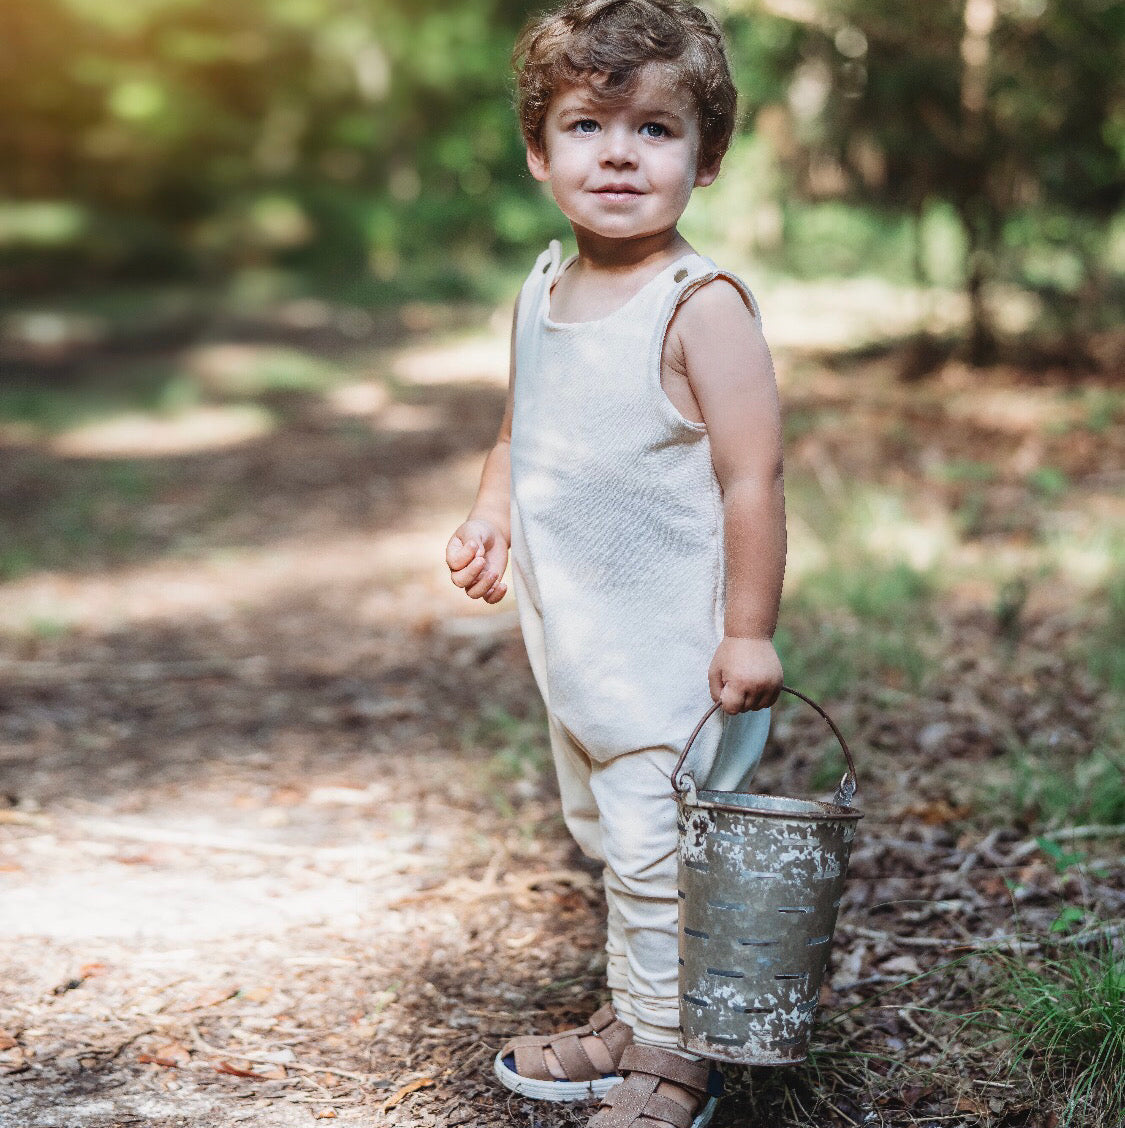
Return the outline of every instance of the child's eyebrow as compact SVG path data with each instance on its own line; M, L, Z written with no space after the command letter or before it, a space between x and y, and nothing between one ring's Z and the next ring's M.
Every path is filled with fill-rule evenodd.
M558 119L562 119L577 116L581 117L594 116L604 113L610 108L604 103L579 103L561 107L556 114ZM662 118L682 124L683 116L674 111L656 107L637 107L637 116L648 118Z

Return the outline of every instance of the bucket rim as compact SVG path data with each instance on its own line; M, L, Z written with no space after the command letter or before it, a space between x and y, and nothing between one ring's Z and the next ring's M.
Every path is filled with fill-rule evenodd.
M813 799L803 799L752 792L711 791L705 790L688 797L680 792L678 799L683 808L701 808L757 817L766 817L778 819L807 819L819 821L858 821L864 817L864 812L859 809ZM786 811L768 807L766 803L779 800L789 803L800 804L808 809L797 811ZM736 795L743 799L765 801L761 806L731 803L721 797Z

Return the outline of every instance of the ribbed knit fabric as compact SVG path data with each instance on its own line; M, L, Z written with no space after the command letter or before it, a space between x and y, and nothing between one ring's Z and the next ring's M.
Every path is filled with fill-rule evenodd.
M757 304L742 282L694 253L667 266L619 309L595 321L557 324L549 316L550 289L564 267L557 241L536 262L521 292L517 322L512 445L512 576L524 634L543 643L529 647L536 679L550 712L595 762L604 762L639 748L682 745L710 702L706 671L723 632L725 581L722 494L713 468L706 426L683 418L664 392L660 378L663 343L676 306L695 288L720 276L733 283L757 316Z

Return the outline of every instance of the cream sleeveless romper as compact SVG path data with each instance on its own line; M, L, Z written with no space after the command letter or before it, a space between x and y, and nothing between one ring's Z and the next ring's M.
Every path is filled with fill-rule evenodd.
M615 1009L641 1042L675 1047L678 1027L676 857L676 806L668 776L684 741L711 704L706 672L724 630L725 565L722 499L705 426L683 418L660 387L663 341L676 308L695 288L719 276L732 281L756 316L758 306L744 284L694 253L669 265L618 310L591 322L558 324L549 317L550 289L565 267L556 241L540 257L521 290L516 328L511 465L511 576L532 669L546 705L565 822L584 852L604 863L608 910L607 975ZM698 739L690 765L699 782L718 789L742 788L760 757L769 726L769 710L713 720Z
M661 353L675 308L697 287L720 276L735 285L756 317L757 303L741 281L694 253L672 263L615 312L595 321L557 324L549 316L550 289L564 267L555 241L539 258L522 289L518 308L511 459L512 580L537 683L552 716L594 761L605 761L637 749L662 745L681 746L710 703L706 669L724 632L725 570L722 498L705 426L685 419L667 397L660 384ZM766 712L736 718L745 731L736 742L761 743L769 720Z

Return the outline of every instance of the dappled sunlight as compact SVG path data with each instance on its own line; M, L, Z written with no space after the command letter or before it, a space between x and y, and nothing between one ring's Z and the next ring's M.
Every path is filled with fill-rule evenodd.
M171 415L127 413L65 431L52 438L46 446L52 453L65 458L152 458L171 457L230 448L266 437L274 431L275 423L269 412L256 406L243 404L226 406L202 406Z
M396 353L392 358L390 368L396 378L405 382L422 386L464 382L484 382L495 385L506 386L508 380L509 352L508 328L496 323L495 318L488 335L434 345L423 345L406 348Z
M198 346L186 352L181 359L184 369L202 390L213 395L250 396L276 391L320 391L341 377L341 373L326 359L307 351L273 345L224 342Z
M391 400L391 394L382 382L373 380L360 382L347 383L331 389L326 393L325 401L330 410L339 416L361 418L376 415L386 407Z

